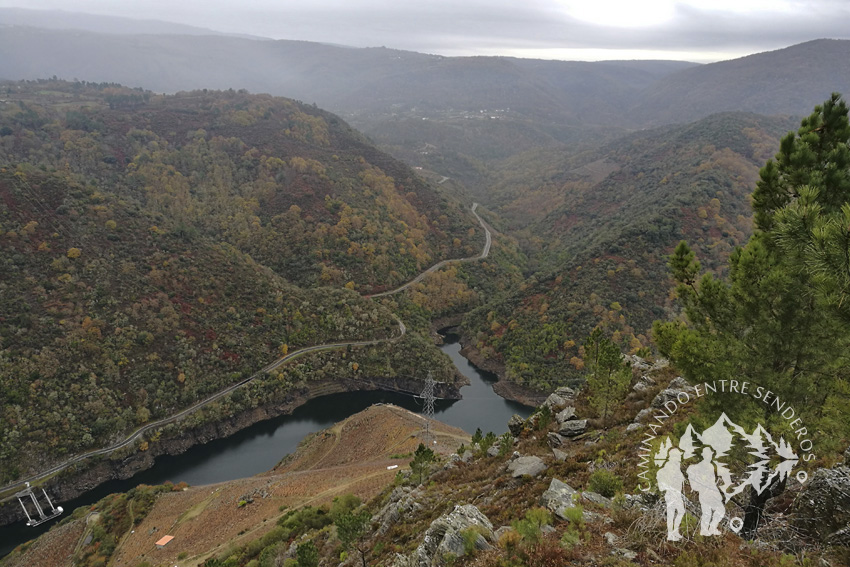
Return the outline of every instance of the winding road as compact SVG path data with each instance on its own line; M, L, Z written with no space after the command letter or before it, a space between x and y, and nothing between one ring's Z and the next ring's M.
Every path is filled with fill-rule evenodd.
M141 426L122 441L111 446L83 453L51 468L37 474L0 488L0 494L7 494L0 502L11 500L15 496L10 493L24 487L26 483L32 483L40 481L90 457L108 454L132 444L147 432L180 420L207 405L220 399L263 375L296 358L307 353L361 346L367 346L397 340L406 334L406 326L397 316L393 315L398 325L399 333L393 337L368 341L357 341L323 344L298 349L272 362L245 379L222 390L187 408L168 417ZM394 289L364 297L375 298L393 295L401 292L421 281L430 274L449 264L480 260L488 257L492 242L491 232L476 211L479 203L473 203L470 211L475 217L485 232L485 243L480 255L468 258L444 260L432 266L410 281Z

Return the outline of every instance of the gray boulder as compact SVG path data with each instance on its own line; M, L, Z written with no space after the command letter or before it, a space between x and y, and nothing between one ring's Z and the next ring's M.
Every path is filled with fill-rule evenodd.
M556 414L556 419L559 424L563 424L563 423L576 418L575 408L571 406L567 406L561 411Z
M640 370L647 370L651 368L651 365L647 361L642 358L635 355L625 355L624 360L628 362L631 366L633 368Z
M661 390L655 397L650 404L650 408L659 409L663 408L665 404L672 401L676 401L677 397L681 392L678 390L668 389Z
M562 481L553 478L548 489L542 495L540 499L540 505L548 509L561 519L566 520L565 510L569 508L575 507L574 496L578 494L577 491Z
M568 437L574 437L583 433L584 433L587 428L587 420L571 420L562 424L559 430L560 435Z
M568 405L575 399L576 393L574 390L568 387L560 387L547 398L542 405L549 408L551 411L556 412Z
M494 445L490 447L489 447L487 451L487 455L491 457L495 457L499 455L500 450L498 446Z
M515 479L526 475L534 477L543 473L547 468L546 464L539 457L533 456L527 456L514 459L508 466L508 470Z
M564 452L558 449L553 449L553 454L556 460L560 462L564 462L567 458L567 454Z
M626 432L631 432L640 429L644 427L644 425L640 423L630 423L626 428Z
M409 517L418 511L423 507L416 500L420 493L418 489L412 490L407 487L397 487L392 492L386 505L372 518L372 522L378 525L377 533L380 535L386 534L393 525L403 518Z
M508 422L508 426L509 430L514 437L519 436L522 431L525 421L521 416L517 414L513 414Z
M414 552L413 558L415 567L430 567L441 564L442 557L449 554L459 557L465 555L463 532L472 528L480 532L475 544L476 549L483 550L492 548L489 542L494 540L493 526L487 517L473 505L456 505L453 511L440 517L431 524L425 534L423 541Z
M547 435L547 442L550 448L556 448L562 446L565 440L562 436L557 433L553 432L549 432Z
M543 403L541 407L546 407L553 412L557 412L568 404L569 401L555 393L551 393Z
M839 466L834 468L817 470L794 501L792 525L810 537L827 544L838 544L849 545L847 531L850 526L850 467Z
M581 497L582 499L593 503L601 507L608 508L612 507L612 502L610 499L599 494L591 491L587 491L582 493Z
M666 403L670 401L676 401L680 394L685 393L689 395L693 394L695 390L690 384L681 377L677 377L670 382L667 388L658 393L651 403L649 407L657 409L663 408Z
M652 410L648 408L643 408L645 409L640 410L634 419L632 423L641 423L648 419L652 415Z
M464 463L468 463L472 461L474 456L473 451L469 448L467 448L461 456L460 454L460 461Z

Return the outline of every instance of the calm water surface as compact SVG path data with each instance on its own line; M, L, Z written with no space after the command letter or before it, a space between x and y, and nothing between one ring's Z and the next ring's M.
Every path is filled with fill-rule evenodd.
M322 430L376 403L391 403L416 412L421 411L421 399L388 392L375 391L333 394L311 400L290 414L257 423L228 437L193 447L181 455L158 457L153 467L125 480L109 481L71 501L61 503L67 514L80 506L89 505L112 493L126 491L140 484L160 484L166 481L177 483L183 481L195 486L226 481L255 475L271 469L287 454L292 452L306 435ZM477 428L499 434L507 432L507 421L514 412L526 418L534 408L502 399L491 389L497 377L472 366L459 352L461 347L456 336L449 335L441 348L471 383L461 390L463 400L436 402L435 418L471 433ZM0 529L0 557L7 554L18 545L46 531L55 521L33 528L26 527L23 521Z

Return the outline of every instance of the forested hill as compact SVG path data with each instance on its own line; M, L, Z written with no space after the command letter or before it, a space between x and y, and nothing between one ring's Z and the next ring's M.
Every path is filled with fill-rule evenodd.
M0 353L0 483L84 450L105 445L143 423L166 416L246 377L293 348L330 342L385 338L399 331L389 311L360 294L398 284L441 259L478 254L484 234L462 205L416 178L407 167L378 151L334 115L290 100L231 92L198 92L165 97L117 86L42 82L0 85ZM310 356L250 385L181 424L188 427L270 402L281 402L313 381L352 378L416 378L428 367L446 383L455 381L450 365L428 339L411 332L390 346Z
M512 219L515 227L525 227L527 246L535 250L540 271L521 289L472 312L464 321L465 331L484 358L506 367L507 375L515 381L547 390L569 377L580 378L583 365L580 346L595 325L603 326L626 353L650 345L647 331L654 320L674 316L667 258L683 237L693 244L705 268L721 270L734 247L746 243L752 231L749 199L762 165L775 151L781 136L794 126L794 121L740 113L714 115L686 126L670 126L633 134L601 149L576 156L560 156L550 152L526 154L507 162L496 174L506 180L493 188L502 218Z

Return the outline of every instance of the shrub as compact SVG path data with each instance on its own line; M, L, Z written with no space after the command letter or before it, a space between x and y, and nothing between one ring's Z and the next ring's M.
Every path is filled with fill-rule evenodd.
M612 497L623 490L623 482L617 475L605 469L601 469L594 472L590 477L588 483L588 487L590 490L608 498Z

